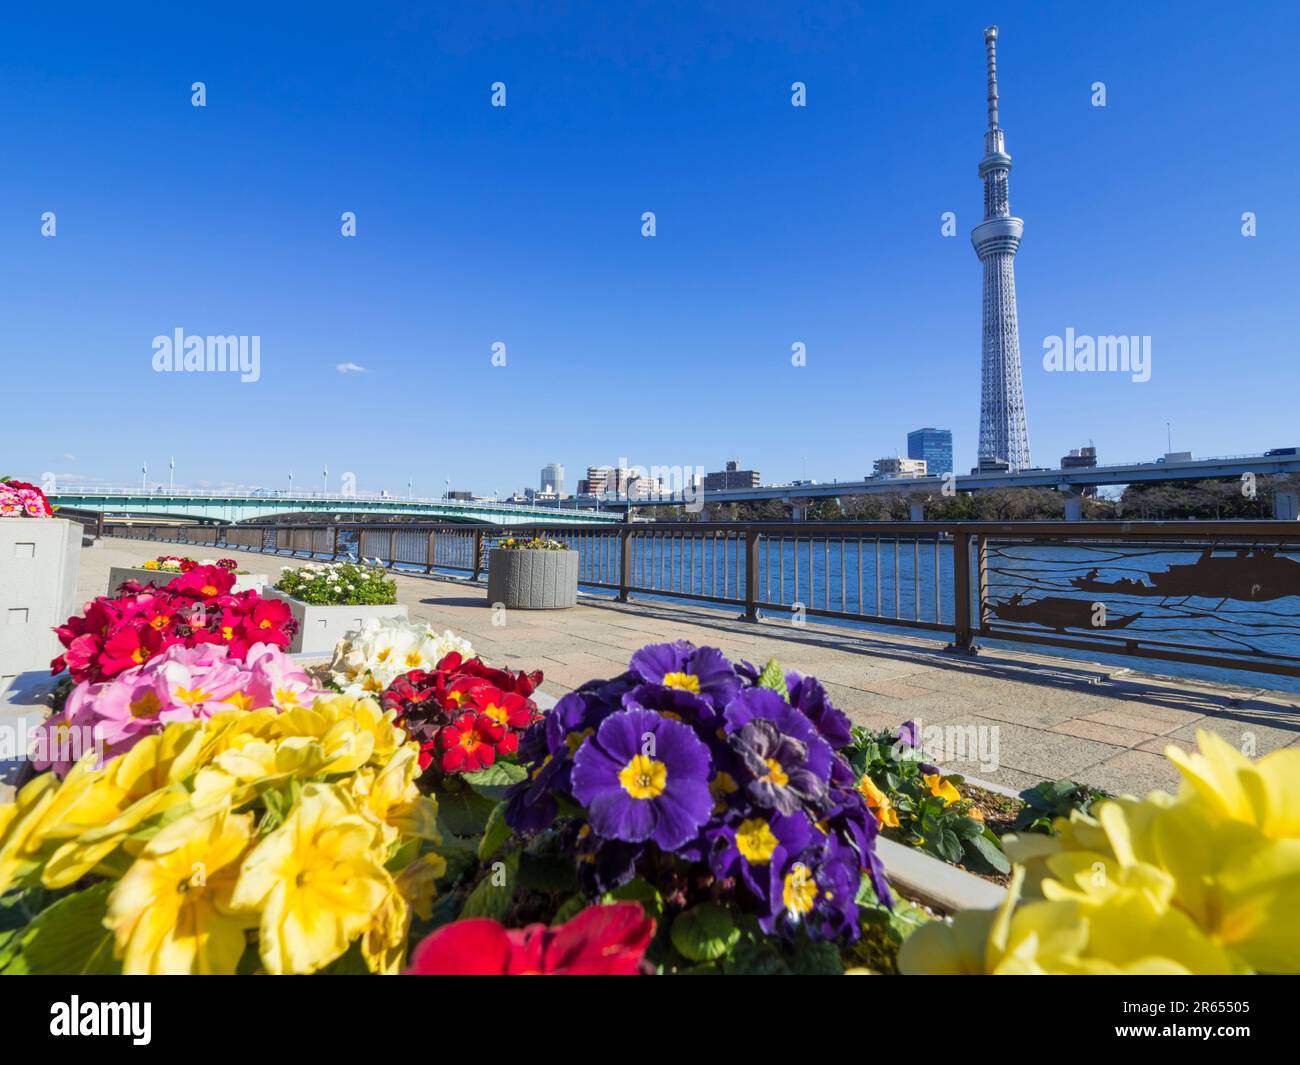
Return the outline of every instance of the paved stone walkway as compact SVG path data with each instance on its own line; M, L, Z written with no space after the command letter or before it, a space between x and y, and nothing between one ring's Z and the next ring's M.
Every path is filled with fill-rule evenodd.
M631 653L648 642L681 639L718 646L729 656L761 664L774 655L786 668L816 675L853 722L870 727L893 727L908 719L943 728L948 744L968 736L967 756L946 759L945 767L1019 790L1044 779L1068 777L1116 792L1137 793L1173 786L1179 778L1162 753L1168 743L1192 747L1197 729L1213 731L1257 754L1300 743L1300 695L1162 679L1117 668L1029 653L986 650L973 657L944 652L943 641L812 624L796 627L784 621L744 622L728 611L652 602L625 604L585 597L576 608L558 612L510 611L503 626L493 626L484 588L461 580L397 575L399 597L413 617L466 636L487 659L512 667L544 670L544 690L558 697L592 677L609 677L623 670ZM82 552L81 593L87 598L105 592L109 567L170 553L168 545L109 539ZM289 559L241 553L243 566L275 578ZM203 558L203 547L182 547L175 552Z

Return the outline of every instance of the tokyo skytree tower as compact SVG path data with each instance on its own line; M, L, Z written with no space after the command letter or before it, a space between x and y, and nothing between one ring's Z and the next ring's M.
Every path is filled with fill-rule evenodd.
M984 221L972 230L972 242L983 267L981 416L978 455L981 468L1005 463L1012 473L1031 466L1022 384L1013 260L1023 232L1023 221L1010 214L1008 184L1011 158L1005 151L1004 132L999 125L996 55L998 28L994 26L983 31L987 55L988 129L985 135L985 153L977 170L984 183Z

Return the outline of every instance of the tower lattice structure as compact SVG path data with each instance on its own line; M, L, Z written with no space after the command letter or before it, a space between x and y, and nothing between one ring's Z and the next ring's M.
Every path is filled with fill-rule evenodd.
M984 185L984 220L972 230L972 242L983 267L982 358L979 458L981 466L1004 463L1014 472L1031 466L1022 382L1014 272L1014 259L1023 232L1023 221L1010 213L1008 186L1011 158L1005 149L1005 134L999 123L996 51L998 27L988 27L984 33L987 58L988 128L985 137L985 154L977 168Z

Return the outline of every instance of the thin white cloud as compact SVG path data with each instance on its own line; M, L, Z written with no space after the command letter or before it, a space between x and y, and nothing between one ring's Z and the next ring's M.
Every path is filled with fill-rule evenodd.
M75 457L73 454L64 452L61 457L63 461L75 461Z
M353 373L364 373L369 372L368 369L353 362L344 362L336 365L337 371L342 374Z

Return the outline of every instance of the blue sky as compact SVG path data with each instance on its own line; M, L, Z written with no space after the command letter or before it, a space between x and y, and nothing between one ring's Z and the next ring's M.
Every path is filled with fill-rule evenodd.
M174 453L179 484L318 485L322 468L356 473L359 488L440 493L445 481L483 493L534 484L544 461L564 462L571 488L587 463L706 466L734 456L772 480L861 476L923 424L953 428L958 468L974 464L978 428L980 268L968 238L982 211L977 166L985 121L982 27L998 22L1003 124L1012 157L1011 208L1026 221L1016 274L1030 439L1039 466L1093 439L1103 460L1150 459L1164 450L1167 419L1175 448L1212 456L1296 444L1300 134L1297 8L1292 4L619 4L363 5L77 8L13 11L0 38L0 348L9 402L0 435L0 466L13 474L137 482L142 458L163 481ZM261 380L152 372L152 338L174 332L261 336ZM1152 336L1153 378L1045 373L1042 340L1065 332ZM340 236L341 212L356 211L358 236ZM790 106L791 82L807 83L807 107ZM958 236L941 237L942 212L956 212ZM1241 236L1242 212L1256 212L1258 236ZM507 107L489 106L494 81L506 83ZM192 82L206 83L207 107L191 107ZM657 236L641 237L642 212L656 212ZM1093 82L1106 83L1107 107L1091 106ZM57 214L57 237L40 235L45 211ZM792 343L806 344L807 366L790 365ZM506 343L506 367L491 366L493 342Z

